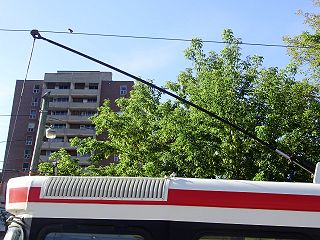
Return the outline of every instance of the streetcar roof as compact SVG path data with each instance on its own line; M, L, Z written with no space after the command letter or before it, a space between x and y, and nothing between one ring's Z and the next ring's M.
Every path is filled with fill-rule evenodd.
M83 177L61 176L29 176L11 179L8 183L7 190L7 200L6 207L7 211L15 215L29 215L33 217L48 218L78 218L101 219L127 219L185 221L270 225L320 227L320 185L311 183L262 182L258 181L207 179L177 178L108 177Z

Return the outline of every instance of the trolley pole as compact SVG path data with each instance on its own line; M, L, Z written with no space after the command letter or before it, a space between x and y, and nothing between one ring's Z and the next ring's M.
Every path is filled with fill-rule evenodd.
M38 166L40 158L41 148L45 131L45 126L47 118L49 104L49 100L50 92L46 92L42 97L42 101L41 106L39 121L37 132L34 149L32 157L31 165L30 166L29 175L33 175L37 174Z
M290 162L300 167L308 172L312 175L314 174L315 166L311 163L298 158L294 156L290 156L283 151L277 148L272 144L263 140L254 134L239 126L233 123L202 107L167 90L152 83L147 81L109 64L92 57L83 53L51 40L41 36L38 30L33 29L30 33L34 39L39 39L44 40L52 44L83 57L99 64L109 68L133 79L161 92L170 96L178 100L183 103L193 107L215 119L231 127L253 139L262 145L279 154Z

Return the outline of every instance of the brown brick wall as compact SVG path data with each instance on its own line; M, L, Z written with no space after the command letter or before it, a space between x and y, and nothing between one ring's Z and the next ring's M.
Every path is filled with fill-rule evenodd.
M17 80L15 89L13 102L11 114L14 116L11 116L7 140L6 152L5 156L8 156L4 164L3 169L3 179L6 183L6 180L12 177L24 175L25 173L21 172L22 170L22 166L24 161L31 161L31 157L28 159L24 159L24 149L30 149L32 155L36 134L38 122L42 89L43 80L29 80L25 82L21 80ZM30 123L35 123L34 132L27 132L29 122ZM30 111L35 109L36 115L36 119L29 119ZM31 135L32 139L32 145L26 145L26 137ZM33 106L31 105L33 97L38 99L38 106ZM39 93L33 93L34 85L40 85ZM17 112L21 94L22 88L23 90L19 112ZM12 136L12 141L13 142L9 143ZM17 119L15 115L15 114L18 114Z
M133 81L113 81L115 82L109 81L111 82L102 82L101 91L100 105L102 105L102 104L105 99L109 99L111 108L115 111L117 111L119 110L115 103L115 100L120 97L129 97L131 91L133 86ZM120 86L127 86L127 94L124 95L120 95Z
M30 162L32 156L38 123L41 97L44 80L29 80L25 82L20 109L15 127L12 145L7 144L5 157L7 156L3 171L3 182L6 182L10 178L28 174L28 171L23 172L22 167L24 162ZM133 86L133 81L101 81L100 106L105 99L109 99L111 103L111 108L115 111L119 110L115 104L115 100L120 97L129 97L131 91ZM16 114L19 102L21 91L23 87L23 81L17 79L12 109L12 114ZM15 120L15 116L11 116L7 140L10 141ZM29 159L24 159L24 149L30 149L31 154ZM127 93L124 95L120 95L120 86L127 86ZM28 132L28 123L35 123L34 132ZM30 111L32 109L36 111L36 119L29 119ZM25 141L27 136L32 136L32 145L26 145ZM33 96L38 98L38 106L33 106L31 105ZM39 93L33 93L34 85L40 85ZM97 139L103 139L107 136L98 136ZM112 159L108 159L108 162Z

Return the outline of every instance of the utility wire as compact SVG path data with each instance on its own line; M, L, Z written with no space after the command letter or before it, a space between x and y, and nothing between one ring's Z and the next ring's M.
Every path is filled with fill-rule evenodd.
M9 156L12 145L14 133L16 128L17 121L19 114L20 109L22 100L22 97L24 93L25 83L26 83L30 67L34 49L35 43L35 38L33 41L29 59L27 67L25 76L20 94L18 105L14 120L12 133L11 134L10 140L8 140L9 144L8 146L8 150L5 155L5 160L3 165L3 169L6 169L7 161L8 160L7 157ZM2 180L3 182L4 175L2 175Z
M39 30L40 33L66 34L77 35L88 36L109 37L126 38L137 39L158 40L169 41L173 41L190 42L193 40L191 39L179 38L159 37L143 36L129 35L107 34L99 33L79 32L61 31L43 30ZM253 46L271 47L292 48L303 48L307 49L312 48L318 48L317 46L307 45L309 46L295 45L275 44L259 43L255 43L238 41L236 44L242 45ZM13 32L29 32L32 30L24 29L0 29L0 31ZM209 40L202 40L202 42L206 43L227 44L229 43L225 41Z
M1 143L14 142L22 142L27 141L25 139L23 140L18 140L4 141L0 141L0 145ZM0 162L1 162L1 161L0 160Z
M123 70L104 62L78 51L73 49L54 41L41 36L38 30L32 30L31 33L34 39L40 39L52 44L83 57L118 72L124 75L134 79L150 87L168 95L178 100L183 103L193 107L203 112L229 126L243 133L251 138L255 140L264 146L276 152L280 155L287 159L288 161L293 163L299 166L308 172L312 174L314 173L315 167L311 163L301 160L300 160L293 156L292 157L288 155L280 149L277 148L273 145L261 139L255 135L239 126L229 121L206 109L202 108L202 107L179 96L167 90L152 83L142 79Z
M29 117L31 115L27 114L0 114L0 117L27 117L25 116ZM48 115L47 118L47 120L54 120L58 122L67 123L68 123L68 120L64 120L54 117L53 117L50 115ZM5 141L8 142L10 141ZM2 143L1 141L0 143Z
M10 117L14 116L15 117L26 116L30 116L30 114L0 114L0 117Z

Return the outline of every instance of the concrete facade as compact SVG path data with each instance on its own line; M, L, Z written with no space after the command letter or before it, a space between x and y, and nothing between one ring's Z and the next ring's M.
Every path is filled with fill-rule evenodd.
M29 80L27 81L17 80L16 85L12 109L12 114L9 127L5 157L4 161L2 182L5 183L10 178L28 174L34 146L38 124L41 99L43 94L50 91L50 99L47 120L47 126L52 125L55 129L58 136L54 139L44 139L41 149L40 161L47 161L51 153L64 147L73 156L79 158L81 164L86 165L88 156L77 156L76 149L69 144L69 140L74 137L96 137L94 126L88 118L97 112L97 108L108 98L111 102L111 107L114 111L118 110L114 102L114 100L120 97L128 97L133 85L133 81L112 81L112 76L111 72L88 71L59 71L56 73L46 73L43 80ZM19 113L17 112L19 104L20 101Z

